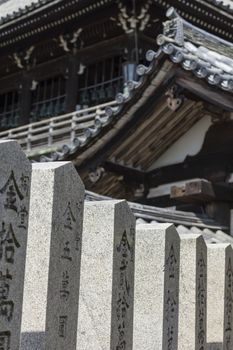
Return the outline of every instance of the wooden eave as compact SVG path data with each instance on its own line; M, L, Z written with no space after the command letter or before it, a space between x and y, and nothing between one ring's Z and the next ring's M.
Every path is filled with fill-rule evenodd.
M109 0L97 1L93 4L92 0L84 0L79 2L72 0L61 0L57 1L54 1L46 5L9 22L6 23L0 26L0 47L2 52L4 52L4 48L8 53L10 46L16 51L18 47L22 47L23 42L28 46L34 43L36 38L36 42L47 39L63 33L68 23L69 23L69 30L72 30L72 26L77 30L77 20L79 28L86 25L91 18L90 16L95 12L95 21L101 20L107 15L103 11L113 0Z
M125 185L132 183L139 184L147 183L151 186L157 185L155 174L148 172L151 165L180 137L186 132L199 120L205 115L211 114L206 110L204 101L199 103L194 99L186 99L181 107L178 111L174 112L168 108L165 93L169 87L180 79L179 74L176 77L176 71L173 64L166 60L155 75L149 79L144 87L141 98L138 95L129 102L127 108L121 111L121 116L117 122L89 145L87 149L70 156L66 159L72 160L83 177L87 188L96 192L109 195L114 193L115 198L126 197L129 199L133 199L133 194L129 192L125 194ZM107 172L97 183L92 184L88 178L88 172L97 167L102 164ZM220 91L219 95L223 95L227 100L228 94ZM191 78L186 71L187 76L198 84L198 79ZM206 86L206 94L211 90ZM222 97L216 100L222 101ZM158 169L156 174L160 174ZM149 174L149 177L143 176ZM186 93L189 87L187 86Z
M206 111L202 102L197 103L195 100L186 100L183 105L179 110L179 115L170 110L167 106L165 93L172 84L179 83L181 78L180 73L172 63L166 59L161 66L158 66L152 77L147 77L143 86L133 97L130 101L125 103L124 107L117 117L119 121L114 121L114 124L103 130L103 133L98 135L98 138L94 140L88 146L86 150L79 150L74 154L69 156L68 159L72 159L77 167L84 168L89 166L88 163L99 162L108 157L110 152L112 158L119 158L122 153L118 153L118 145L123 148L122 138L129 138L128 134L138 133L141 130L135 130L137 118L140 122L147 120L148 126L145 121L146 131L151 131L152 126L156 127L156 123L153 118L160 120L163 114L164 123L177 123L178 126L182 125L183 129L178 132L171 130L175 134L173 139L168 131L167 137L171 140L170 144L166 144L165 148L161 147L160 137L157 137L157 157L159 157L176 138L180 136L185 132L199 119L205 114L210 113ZM211 89L207 84L199 85L199 79L193 77L190 73L186 72L188 84L184 85L185 79L183 75L182 82L186 91L195 92L199 97L198 85L201 90L201 95L202 101L208 101L223 109L233 111L233 102L228 93L218 90L218 96L215 88ZM181 123L181 119L191 114L194 117L187 120L187 124ZM151 164L149 160L148 163L141 164L142 168L147 169ZM196 87L195 91L190 85L191 80ZM141 138L136 137L132 144ZM145 133L140 136L146 140ZM126 157L125 149L122 152ZM136 166L141 165L135 161ZM162 140L165 135L161 135ZM125 159L126 163L130 161ZM143 125L139 128L143 129ZM206 99L204 92L206 93Z
M73 22L77 24L77 19L80 27L83 18L90 14L97 14L99 9L101 10L107 6L111 5L110 12L112 16L113 4L115 9L117 8L115 1L111 0L94 1L90 0L84 0L80 1L74 0L54 0L50 1L41 1L41 6L37 7L29 7L6 17L2 19L2 25L0 22L0 45L1 49L11 46L17 45L22 42L32 42L37 37L42 39L49 35L49 32L57 33L68 24ZM200 0L191 1L185 0L181 2L170 0L165 1L159 0L154 0L153 7L159 7L163 10L167 9L171 6L175 6L181 16L192 23L218 36L232 41L233 35L232 31L233 25L233 15L230 11L226 11L206 1Z

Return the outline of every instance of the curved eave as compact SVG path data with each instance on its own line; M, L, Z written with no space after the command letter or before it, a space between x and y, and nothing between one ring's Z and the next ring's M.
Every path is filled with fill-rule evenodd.
M93 0L38 0L37 2L15 11L5 16L0 19L0 28L1 48L12 45L19 41L26 41L30 37L37 36L52 29L53 31L61 25L63 26L70 21L75 21L84 15L108 4L114 5L115 0L99 0L93 2ZM181 2L177 2L176 7L185 19L207 30L211 28L212 33L228 39L232 39L232 22L233 18L230 8L228 12L226 7L224 11L210 1L198 0L193 1L187 0ZM155 5L160 7L165 10L174 5L174 1L170 0L165 1L159 0L153 0Z
M217 7L218 8L223 10L230 14L233 14L233 2L232 5L228 4L226 4L226 2L219 0L207 0L209 3Z
M190 72L196 77L208 83L212 87L216 87L231 94L233 93L233 74L226 74L225 72L215 69L215 67L207 67L208 62L206 61L199 64L198 59L195 59L193 55L184 53L184 50L170 43L162 45L162 50L157 52L151 51L148 53L157 57L163 54L167 55L170 59L175 65L179 65L184 71ZM145 68L143 66L138 69L144 70Z
M28 45L28 41L32 41L35 36L38 37L44 38L45 34L51 31L55 33L60 31L60 27L64 28L65 25L79 21L79 27L80 25L80 20L88 14L103 7L112 2L112 0L102 0L96 1L93 5L93 1L89 0L84 0L80 1L74 0L42 0L33 6L30 11L26 8L19 12L13 13L12 15L8 15L7 19L3 18L0 21L0 48L5 49L12 46L13 48L18 43L26 42L24 43Z
M35 14L37 14L42 11L45 10L49 11L49 10L51 6L55 6L59 7L60 4L62 4L62 9L64 10L66 6L65 6L68 1L60 0L39 0L35 2L33 0L30 5L26 5L25 7L20 8L13 12L8 14L7 15L0 18L0 29L4 28L4 25L11 25L13 21L14 25L18 20L22 20ZM96 4L92 4L92 1L83 0L79 1L80 5L80 7L85 6L85 11L82 13L87 13L88 11L98 7L98 1L96 1ZM106 1L105 2L104 0L99 2L100 5L103 5ZM75 4L78 0L74 0L70 3Z
M142 65L138 66L138 72L140 76L139 81L129 81L126 88L125 93L119 93L116 97L117 106L107 108L103 117L97 119L94 126L85 130L82 136L75 139L75 143L70 145L65 145L58 151L46 156L41 156L41 161L64 160L73 160L75 164L79 169L84 166L95 154L101 153L101 149L116 138L120 130L127 129L127 125L135 116L146 103L150 97L157 99L164 95L170 85L174 83L183 84L183 88L199 96L204 100L214 104L216 103L224 109L233 111L233 103L228 100L228 94L220 89L214 89L205 83L204 88L200 89L200 85L198 85L198 79L190 79L190 72L185 72L185 76L182 77L176 65L170 61L163 55L159 56L149 51L147 57L151 64L147 67ZM208 91L212 91L212 95L208 96ZM190 80L192 83L190 87Z
M86 163L88 159L105 145L116 137L120 129L127 128L127 123L133 118L135 113L140 111L140 107L147 101L150 96L155 95L160 91L164 94L164 88L168 88L168 83L178 79L185 88L205 100L214 104L220 104L222 108L233 112L232 94L233 90L233 61L232 59L204 48L204 55L200 56L199 47L195 47L193 43L187 41L187 36L189 39L190 30L196 34L194 39L199 42L201 37L202 42L206 40L210 46L214 44L218 44L217 38L191 25L178 16L175 10L172 8L167 12L171 19L164 24L164 35L160 35L157 40L160 47L157 52L152 50L148 51L146 58L150 62L149 66L139 65L137 68L137 72L140 78L139 81L130 81L128 82L124 93L119 93L116 97L117 107L111 108L107 108L104 116L97 119L92 127L85 130L82 136L75 139L75 144L70 145L64 145L61 151L54 152L51 157L42 157L42 161L49 160L74 160L76 164L79 168L81 164ZM231 44L219 39L219 45L221 45L221 50L228 52L232 50ZM178 65L186 72L188 84L185 85L186 81L186 76L180 77ZM190 73L194 77L190 87ZM216 62L210 57L217 55ZM199 80L204 80L205 83L198 84ZM228 68L226 63L229 63L229 72L227 73ZM170 58L170 62L166 60L166 56ZM185 30L189 33L185 35Z
M112 108L110 107L106 108L105 115L102 117L97 119L97 126L96 124L92 127L84 130L83 135L75 139L75 144L65 145L59 150L50 155L44 156L41 157L41 161L66 160L76 159L76 165L78 166L92 154L95 152L115 136L119 131L133 117L135 112L143 105L150 95L154 94L156 89L160 89L175 74L171 71L172 67L172 63L168 61L159 64L153 61L148 69L138 82L128 82L127 92L117 94L116 98L117 106Z
M156 53L152 51L149 53L150 57L159 57L162 53L168 56L172 62L181 66L184 70L192 72L197 78L204 79L212 86L215 86L230 93L233 93L233 44L215 36L191 24L178 15L174 8L170 8L167 12L168 21L164 22L163 26L164 26L163 34L160 34L157 38L157 43L160 48Z
M4 16L0 17L0 26L2 26L6 23L8 23L12 21L16 21L17 19L26 15L28 15L28 16L33 12L35 12L49 6L50 3L54 3L56 1L54 0L39 0L35 2L33 1L32 0L30 5L26 5L23 7L17 9L17 10L10 13ZM1 10L1 6L0 8Z

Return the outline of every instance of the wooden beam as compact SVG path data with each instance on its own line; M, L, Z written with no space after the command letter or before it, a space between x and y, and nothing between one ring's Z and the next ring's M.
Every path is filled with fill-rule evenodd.
M211 202L216 201L229 202L233 202L233 188L226 184L212 183L206 180L197 180L188 182L184 185L179 187L180 186L172 186L170 195L171 199L181 200L185 202Z
M224 91L219 88L212 87L207 83L203 81L199 78L194 77L190 78L187 73L179 69L176 74L177 75L176 82L178 85L204 100L214 105L229 111L233 111L233 103L232 96L228 93Z
M124 177L124 181L128 182L127 181L135 183L144 184L146 180L146 173L138 169L121 164L109 161L105 161L107 162L104 162L103 166L106 171L115 173L116 174L121 175Z
M150 188L158 186L162 184L170 183L179 181L190 180L194 178L198 178L210 180L216 182L223 182L226 177L233 171L233 162L232 157L233 151L229 150L224 150L221 152L216 153L194 156L196 157L188 157L184 162L170 165L159 168L152 170L148 173L148 179Z

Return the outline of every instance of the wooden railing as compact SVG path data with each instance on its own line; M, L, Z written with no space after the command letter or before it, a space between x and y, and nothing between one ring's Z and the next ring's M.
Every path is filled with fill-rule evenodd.
M104 116L106 107L113 106L117 103L113 101L107 103L92 107L56 117L54 117L19 127L0 132L0 139L13 139L18 141L22 148L28 153L35 148L39 148L42 146L46 146L50 147L64 140L67 142L72 142L75 137L82 135L83 130L93 125L97 116Z

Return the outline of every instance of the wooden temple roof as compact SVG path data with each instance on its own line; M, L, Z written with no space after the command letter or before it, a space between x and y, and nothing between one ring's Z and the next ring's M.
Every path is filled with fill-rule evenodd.
M148 53L148 58L153 59L153 55L157 57L163 53L169 56L172 61L181 65L185 70L192 71L197 77L206 79L210 85L216 85L227 91L233 92L233 44L221 39L198 28L184 20L178 15L174 8L170 8L166 13L170 20L164 23L164 34L157 36L157 42L161 49L157 52L152 51Z
M158 51L149 50L147 57L150 65L138 67L139 81L129 81L123 93L117 94L116 99L107 105L93 107L85 111L80 111L38 122L0 133L0 138L15 138L19 141L31 159L45 161L72 160L89 190L118 198L134 199L132 193L125 194L126 187L120 182L122 177L131 183L142 184L146 183L152 186L158 186L163 176L159 168L153 175L150 168L158 158L196 123L206 115L211 115L213 111L208 110L210 104L219 112L220 118L225 118L225 114L229 114L233 112L232 89L233 77L232 73L231 44L202 31L191 25L193 36L188 36L190 25L180 17L176 15L164 25L163 40ZM202 177L206 174L194 174L196 170L192 167L193 176ZM182 58L182 60L174 60L174 55ZM208 50L207 54L203 54L203 50ZM161 35L158 42L161 43ZM216 52L219 46L220 52Z
M229 13L233 13L233 1L231 0L207 0L209 3L226 11Z
M205 100L226 111L233 112L232 94L233 90L233 45L230 43L206 33L183 20L174 10L170 9L167 14L173 18L164 24L164 33L158 36L159 51L149 50L146 58L150 62L149 66L139 65L137 71L140 78L138 81L129 81L123 93L117 94L116 99L117 105L113 107L107 106L104 116L96 118L92 126L84 130L80 137L75 138L74 142L64 147L50 156L42 157L42 160L48 159L60 160L77 158L75 162L78 167L89 158L90 153L103 152L103 145L111 139L115 149L110 156L119 160L124 156L124 162L132 162L135 166L140 165L145 170L181 135L185 132L207 112L205 108ZM126 144L119 146L119 129L132 130L126 142L134 148L139 144L138 149L131 149L129 157L125 157L127 153L124 149ZM142 119L142 113L148 114L143 126L135 130L135 119ZM153 132L157 134L157 144L152 147L149 135ZM183 98L181 94L185 91L197 96L199 101L189 97ZM143 149L147 149L147 157L143 154L143 163L140 162L139 157ZM149 147L153 148L153 158L148 151ZM147 105L147 111L142 107ZM139 140L144 141L142 145Z
M0 29L1 47L5 47L21 41L28 40L28 38L40 35L44 32L50 31L62 26L66 23L77 20L77 18L85 17L89 13L96 11L100 8L109 6L111 12L117 3L115 0L81 0L22 0L18 1L10 0L3 0L0 4L1 15L0 18ZM217 0L196 0L192 1L186 0L181 1L167 0L150 0L151 4L165 10L174 5L182 17L194 24L199 26L205 30L209 30L219 36L230 39L232 38L232 14L233 8L231 0L225 0L221 1ZM122 4L127 5L127 0L122 0ZM25 32L27 27L27 34Z

